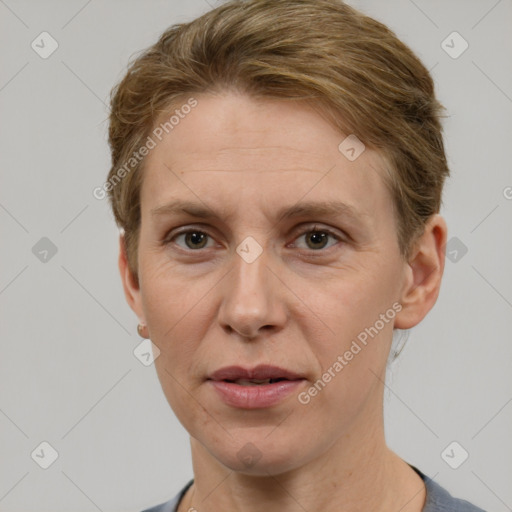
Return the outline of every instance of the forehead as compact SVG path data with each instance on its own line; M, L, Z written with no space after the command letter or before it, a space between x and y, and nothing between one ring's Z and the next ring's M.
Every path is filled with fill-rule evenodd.
M230 93L222 95L197 95L197 106L166 134L146 158L141 201L143 213L156 210L176 200L185 200L223 210L227 216L235 211L265 209L267 214L278 208L283 213L282 205L300 202L341 202L362 216L371 216L378 210L380 217L391 210L390 197L382 179L384 162L378 154L367 148L353 162L338 148L347 135L339 132L311 107L299 102L269 99L256 99L243 95Z

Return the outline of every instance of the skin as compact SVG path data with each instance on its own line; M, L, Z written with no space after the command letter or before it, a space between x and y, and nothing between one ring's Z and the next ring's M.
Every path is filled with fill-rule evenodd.
M232 92L215 95L197 95L198 105L148 154L141 196L141 224L137 283L129 269L121 235L119 265L127 301L161 353L154 363L169 405L190 435L195 481L180 504L180 512L194 507L198 512L239 511L383 511L420 512L425 501L425 488L419 476L385 445L383 418L383 382L394 328L407 329L419 324L437 300L442 276L447 229L443 217L433 214L407 262L399 253L391 196L382 179L384 160L368 147L355 161L349 161L337 148L345 137L314 110L301 102L252 98ZM300 391L307 390L349 347L358 334L373 324L396 302L402 310L306 405L300 403L295 393L268 409L243 410L224 404L205 379L211 371L234 364L250 367L260 363L276 364L307 376ZM359 223L336 216L305 216L279 221L275 218L278 208L306 201L319 202L329 199L344 201L360 211ZM199 219L188 215L153 215L151 211L175 199L188 199L219 213L220 218ZM256 260L248 264L235 250L247 236L252 236L264 250ZM236 454L251 442L262 456L250 467ZM204 239L173 235L180 226L208 234ZM315 225L317 230L330 229L336 235L323 240L311 236Z

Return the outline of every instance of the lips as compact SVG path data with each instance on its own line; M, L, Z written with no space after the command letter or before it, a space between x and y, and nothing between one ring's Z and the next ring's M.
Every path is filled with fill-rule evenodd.
M294 393L296 393L304 386L306 381L305 377L295 372L282 368L270 365L259 365L252 368L245 368L238 366L230 366L222 368L214 372L208 377L207 385L214 390L223 402L229 406L242 409L260 409L272 407L282 403Z
M250 368L246 368L239 366L230 366L224 367L216 371L209 375L208 380L219 381L224 381L248 386L269 384L285 380L292 381L297 380L301 380L305 377L297 373L283 368L271 365L260 365Z

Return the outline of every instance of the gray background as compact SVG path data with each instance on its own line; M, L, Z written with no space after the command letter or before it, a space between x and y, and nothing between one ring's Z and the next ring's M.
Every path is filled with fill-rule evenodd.
M1 340L0 371L0 511L135 511L171 498L192 476L188 437L167 404L152 366L144 366L132 353L140 341L136 333L136 319L124 301L117 265L117 231L106 201L95 200L91 190L104 182L110 161L106 139L107 98L111 88L123 74L130 55L152 44L168 25L187 20L210 9L205 0L30 1L0 0L0 149L2 184L0 191L1 250L0 281ZM512 445L510 438L512 418L512 380L510 376L512 315L512 234L512 174L511 170L512 116L512 4L511 0L454 1L352 1L351 4L389 25L423 60L435 78L440 99L449 110L444 129L452 176L445 189L443 213L449 225L450 254L438 303L424 321L410 332L408 344L389 374L385 408L387 437L392 448L452 492L494 512L512 510ZM30 46L43 30L49 32L60 46L51 56L43 60ZM458 469L451 469L440 454L454 440L470 454ZM441 43L456 30L470 45L456 60L447 54ZM60 454L47 470L38 465L50 452L39 449L39 459L30 455L45 440ZM57 247L57 254L44 254L44 241L32 249L45 236ZM458 447L450 453L452 465L462 454ZM456 52L463 42L447 39Z

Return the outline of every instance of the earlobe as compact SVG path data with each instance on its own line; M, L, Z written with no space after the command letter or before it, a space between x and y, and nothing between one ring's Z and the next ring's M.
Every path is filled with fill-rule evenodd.
M144 315L143 313L138 280L133 276L128 263L124 235L120 233L119 242L119 251L118 264L120 273L125 296L128 304L138 317L140 322L144 322Z
M446 221L438 214L434 214L428 221L422 234L415 243L411 257L405 267L404 285L402 290L401 301L402 309L395 319L395 327L401 329L410 329L419 323L433 307L439 294L445 262L445 249L447 234Z

